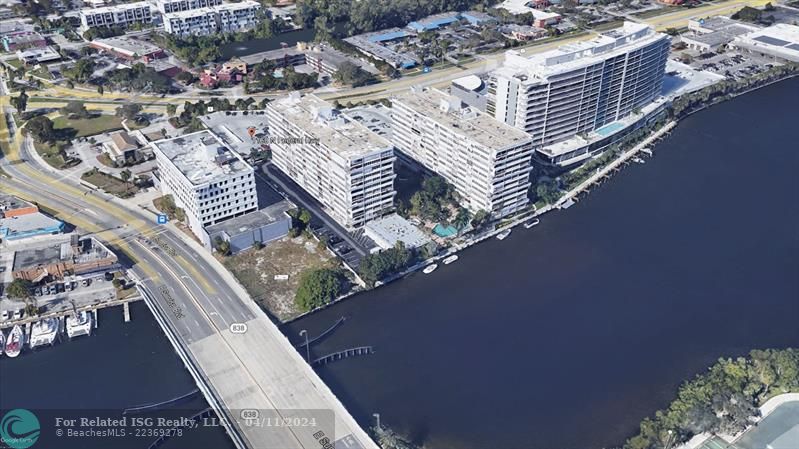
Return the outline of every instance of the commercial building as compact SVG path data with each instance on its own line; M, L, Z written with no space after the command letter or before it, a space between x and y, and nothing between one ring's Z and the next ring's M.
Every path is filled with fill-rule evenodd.
M701 52L707 52L716 51L730 43L735 37L757 31L760 27L744 23L721 16L704 19L693 19L688 21L688 27L692 34L681 34L681 39L689 48Z
M291 218L287 212L294 206L286 200L282 200L265 208L207 227L206 231L211 242L215 242L218 238L229 243L231 253L234 254L252 247L257 243L265 244L283 237L287 235L291 226Z
M247 213L257 210L258 202L253 169L243 158L229 148L211 131L205 130L174 138L156 141L151 144L156 157L158 169L158 181L163 193L172 195L176 205L184 210L190 227L200 240L209 245L208 238L204 228Z
M163 14L185 11L208 7L214 6L222 4L222 0L157 0L157 9Z
M344 40L355 47L364 54L370 57L384 62L395 68L409 68L413 67L419 63L418 59L413 53L405 51L399 51L389 47L387 44L395 41L402 40L412 35L409 31L403 30L399 28L392 28L375 32L362 34L345 38Z
M534 19L530 25L537 27L542 28L559 23L562 20L560 14L549 12L534 8L528 5L532 2L528 0L505 0L505 1L495 6L495 8L504 9L514 15L527 14L532 14Z
M33 64L33 65L45 62L54 61L60 59L61 55L53 48L49 46L38 48L30 48L26 50L19 50L16 52L17 58L25 64Z
M153 21L151 4L145 1L140 2L121 4L90 9L84 9L80 11L81 29L85 30L90 28L101 27L117 27L126 28L136 23L143 24L149 24Z
M296 93L286 98L269 103L267 107L267 119L273 163L277 167L324 206L331 217L348 229L358 228L370 221L392 212L395 193L393 185L395 156L392 144L345 114L335 109L328 103L312 95L301 97Z
M164 14L163 19L165 32L181 36L196 35L209 35L219 33L234 33L249 30L258 24L257 14L261 7L259 3L251 0L246 0L239 3L230 3Z
M456 23L460 20L460 14L456 12L452 12L448 13L445 13L429 16L419 20L408 23L407 28L417 32L432 31Z
M32 48L38 48L45 47L47 44L46 40L40 33L33 31L17 31L2 35L2 45L6 52L15 52L20 50L24 50Z
M364 227L364 234L372 240L382 249L389 249L395 247L397 242L402 242L406 248L418 248L428 244L432 241L428 236L417 227L401 216L397 214L391 214L368 223Z
M626 21L623 27L605 33L590 41L566 45L554 50L530 56L515 50L507 51L504 66L492 72L489 82L486 111L500 121L529 133L537 150L548 145L572 138L577 135L590 132L622 119L652 103L660 96L671 39L646 25ZM562 160L562 165L577 161Z
M125 36L119 36L115 37L91 40L90 46L99 50L108 52L125 59L132 61L140 59L147 63L157 59L167 57L163 49L151 43Z
M780 60L799 63L799 26L784 24L778 24L744 35L736 37L730 44L730 47L746 52Z
M527 206L532 151L532 138L527 134L511 126L497 121L473 107L463 107L460 99L434 89L413 89L392 98L393 131L392 138L395 145L401 152L430 170L440 175L453 185L462 200L462 205L473 212L483 210L498 218L518 211Z
M70 234L57 239L39 244L28 245L14 253L12 267L12 278L21 279L37 282L50 278L55 279L63 279L66 274L82 276L97 272L112 271L118 267L118 260L115 254L102 244L99 240L89 237L81 239L77 234Z
M64 229L64 223L40 212L36 205L11 195L0 194L0 239L4 243L28 241L34 237L61 233Z

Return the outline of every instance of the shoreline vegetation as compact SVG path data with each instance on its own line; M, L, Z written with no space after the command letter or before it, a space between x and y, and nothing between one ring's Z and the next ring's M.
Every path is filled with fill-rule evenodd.
M760 414L759 407L772 397L785 393L799 392L799 350L790 348L782 350L753 350L745 357L721 358L704 373L698 374L691 380L684 382L677 391L676 397L666 409L657 411L654 415L643 420L640 425L639 433L631 438L623 445L622 449L658 449L677 446L686 442L695 435L704 433L730 435L736 435L756 424Z

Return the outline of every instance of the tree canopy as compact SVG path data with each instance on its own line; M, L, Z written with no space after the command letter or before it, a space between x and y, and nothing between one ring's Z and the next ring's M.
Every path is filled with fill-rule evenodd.
M344 285L344 275L340 270L328 268L322 268L320 269L313 269L304 271L300 277L299 286L295 296L295 302L300 309L304 311L308 311L324 305L334 300L340 295Z
M362 260L358 270L360 276L368 285L373 285L378 281L392 274L397 273L410 266L415 260L414 254L410 249L406 248L402 241L398 241L395 247L373 254L369 254Z
M33 286L30 280L19 279L15 279L7 286L6 291L7 296L11 298L15 298L22 299L30 297L30 293Z
M37 116L29 120L25 125L24 130L32 136L37 141L43 143L57 141L57 134L52 121L46 116Z

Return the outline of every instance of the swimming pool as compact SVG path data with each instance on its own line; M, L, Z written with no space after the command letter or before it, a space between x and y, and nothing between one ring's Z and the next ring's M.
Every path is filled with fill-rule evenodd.
M442 226L439 222L433 229L433 232L437 235L441 237L447 238L457 234L457 228L451 225L446 227Z
M609 124L595 130L596 133L603 137L606 137L612 134L625 127L625 124L620 122L613 122Z

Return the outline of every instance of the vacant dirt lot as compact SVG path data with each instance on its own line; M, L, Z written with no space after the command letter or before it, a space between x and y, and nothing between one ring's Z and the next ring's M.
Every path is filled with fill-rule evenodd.
M318 248L316 240L300 236L293 239L287 237L270 243L260 250L250 249L234 256L224 258L223 263L237 278L259 304L280 321L285 321L301 314L294 302L295 293L298 287L299 275L305 269L335 266L335 260L326 250ZM289 275L287 280L274 279L276 275Z

